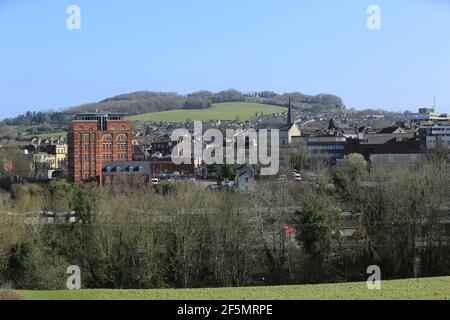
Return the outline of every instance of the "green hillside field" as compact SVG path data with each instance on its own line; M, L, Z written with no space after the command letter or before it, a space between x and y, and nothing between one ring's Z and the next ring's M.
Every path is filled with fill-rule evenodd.
M143 114L129 117L128 119L132 121L158 121L179 122L183 122L189 119L194 121L195 120L205 121L210 120L236 120L237 118L242 121L248 120L254 118L256 113L271 114L273 113L286 112L288 108L276 106L254 103L246 103L238 102L236 103L225 103L213 104L209 109L194 109L190 110L184 109L150 113Z
M354 283L310 285L289 286L257 287L199 289L166 289L144 290L83 290L61 291L18 291L25 299L36 300L153 300L306 300L329 300L333 299L344 300L352 299L363 300L376 300L380 299L397 300L427 300L431 299L450 300L450 277L438 277L436 278L410 279L403 280L381 281L381 290L369 290L365 282Z

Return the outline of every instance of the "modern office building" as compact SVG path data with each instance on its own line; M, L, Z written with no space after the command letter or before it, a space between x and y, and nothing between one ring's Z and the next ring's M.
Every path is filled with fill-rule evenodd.
M419 108L419 113L412 114L409 118L410 122L415 125L418 126L422 125L441 124L446 124L450 122L450 117L448 114L444 113L437 113L434 108Z
M93 113L83 113L77 114L71 123L68 132L68 177L71 182L94 181L102 182L102 176L103 162L124 161L132 161L132 126L130 122L125 119L125 113L91 112Z

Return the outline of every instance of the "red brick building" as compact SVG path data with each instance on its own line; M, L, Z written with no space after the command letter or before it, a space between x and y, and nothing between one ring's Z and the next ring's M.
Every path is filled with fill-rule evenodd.
M95 113L81 113L76 115L74 120L71 122L68 133L68 174L69 180L73 182L90 181L95 181L102 182L102 175L103 161L111 162L114 161L132 161L132 126L130 122L125 119L125 114L121 113L93 112Z

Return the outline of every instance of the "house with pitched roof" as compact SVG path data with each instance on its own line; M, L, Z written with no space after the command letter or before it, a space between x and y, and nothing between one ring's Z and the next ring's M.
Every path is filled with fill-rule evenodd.
M295 121L292 113L291 102L289 98L289 104L288 108L287 121L285 124L263 124L257 125L255 129L259 131L265 129L270 133L271 131L275 129L279 131L279 143L280 147L290 145L293 141L293 137L297 137L301 136L301 132Z

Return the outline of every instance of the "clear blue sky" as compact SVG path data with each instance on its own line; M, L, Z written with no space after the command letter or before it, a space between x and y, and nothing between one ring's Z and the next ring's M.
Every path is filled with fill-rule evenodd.
M307 0L159 0L135 0L129 1L107 0L0 0L0 118L14 116L27 110L59 109L84 103L96 101L118 94L140 90L173 91L184 93L205 89L213 91L234 88L244 91L273 90L278 92L299 91L307 94L332 93L341 96L349 107L362 108L380 108L403 111L430 104L436 95L439 111L450 112L450 0ZM372 32L366 28L367 8L371 3L381 7L382 30ZM68 30L66 9L71 3L81 7L81 30Z

